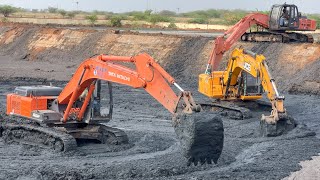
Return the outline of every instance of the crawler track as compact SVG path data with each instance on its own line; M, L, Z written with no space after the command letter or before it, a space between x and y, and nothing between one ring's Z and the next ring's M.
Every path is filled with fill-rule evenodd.
M241 107L231 103L227 102L214 102L212 103L201 103L201 107L207 111L213 111L219 113L220 115L228 117L232 119L242 120L245 119L250 118L253 116L248 108Z
M38 146L44 148L52 149L59 152L61 151L65 152L74 150L77 146L75 138L67 133L50 128L43 127L30 124L22 124L6 123L1 124L2 133L2 137L6 143L12 143L14 142L27 145Z
M314 41L313 36L309 34L293 33L295 32L288 33L268 32L252 32L250 33L245 33L241 38L242 41L253 42L278 42L287 43L291 42L308 43L313 43Z
M110 126L101 125L100 127L102 130L103 131L102 134L106 136L105 141L102 143L106 143L118 145L128 143L129 140L127 134L123 131L117 128L109 127Z

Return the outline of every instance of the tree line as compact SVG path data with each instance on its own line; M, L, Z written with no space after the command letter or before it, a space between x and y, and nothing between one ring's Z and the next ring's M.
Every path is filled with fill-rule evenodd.
M96 10L91 12L79 11L66 11L66 10L53 7L49 7L46 9L39 10L37 9L31 9L31 10L19 8L7 5L2 5L4 6L0 6L0 12L4 17L8 17L12 14L18 12L48 13L55 14L59 14L65 18L74 18L78 14L85 15L85 19L89 20L93 24L95 24L99 17L103 16L105 20L110 20L112 26L118 27L122 25L121 22L123 20L140 21L146 21L155 24L159 22L169 22L170 26L174 27L179 18L186 18L188 23L207 24L212 24L233 25L246 15L252 12L243 10L230 10L216 9L200 10L182 13L177 13L173 11L167 10L163 10L159 12L155 12L151 10L141 11L134 11L122 13L116 13L105 11L98 11ZM320 28L320 14L313 14L309 17L318 21L318 28ZM260 13L269 14L269 11L259 11Z

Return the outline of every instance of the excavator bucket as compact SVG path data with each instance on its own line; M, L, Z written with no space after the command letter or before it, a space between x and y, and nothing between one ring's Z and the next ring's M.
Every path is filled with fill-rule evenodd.
M260 123L260 132L261 136L266 137L273 137L281 135L286 133L289 131L290 131L296 127L296 123L294 119L286 113L282 113L276 114L278 113L273 113L269 116L262 115L262 117Z
M175 115L173 119L175 123L174 128L177 136L180 142L182 150L184 155L188 160L188 166L193 162L195 166L199 163L203 164L206 163L211 164L213 160L216 164L220 156L223 148L224 136L224 130L222 121L220 117L216 114L212 112L206 112L203 111L195 113L190 114L180 113Z

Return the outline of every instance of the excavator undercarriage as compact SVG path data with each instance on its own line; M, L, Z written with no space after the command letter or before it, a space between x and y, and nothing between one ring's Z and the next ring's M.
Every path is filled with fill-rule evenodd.
M305 43L313 43L314 41L313 36L310 34L306 34L291 32L283 32L261 31L257 31L255 32L245 33L241 36L241 40L243 41L252 42L275 42L288 43L292 42Z

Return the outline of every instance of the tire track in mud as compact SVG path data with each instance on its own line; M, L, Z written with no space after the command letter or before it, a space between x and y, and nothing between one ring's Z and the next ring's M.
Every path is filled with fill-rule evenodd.
M152 159L169 154L175 153L179 151L179 143L174 139L171 145L163 150L157 150L150 152L139 152L144 138L147 136L143 136L141 141L134 145L130 148L119 153L108 152L104 152L102 147L100 152L89 153L85 155L80 152L85 149L79 146L78 151L69 152L67 153L57 154L52 151L48 151L40 148L16 145L8 145L14 148L17 147L21 148L21 150L26 148L26 151L31 150L31 154L35 149L39 154L34 154L34 156L27 156L29 152L21 159L11 160L16 157L16 155L8 156L8 155L4 158L2 158L2 161L9 160L13 163L18 163L22 161L27 161L32 160L34 164L42 164L45 159L37 159L32 158L35 156L43 156L43 155L47 157L46 162L51 165L56 165L61 164L61 160L65 166L70 165L71 167L75 160L81 164L91 162L97 164L101 164L109 166L114 165L114 163L120 163L132 161ZM94 148L98 145L91 144L85 145ZM85 159L78 159L83 156L85 156ZM90 148L84 150L90 152ZM1 153L0 155L6 155L5 153ZM2 146L3 144L2 140L1 142ZM151 146L147 148L152 148ZM42 154L45 153L46 155Z

